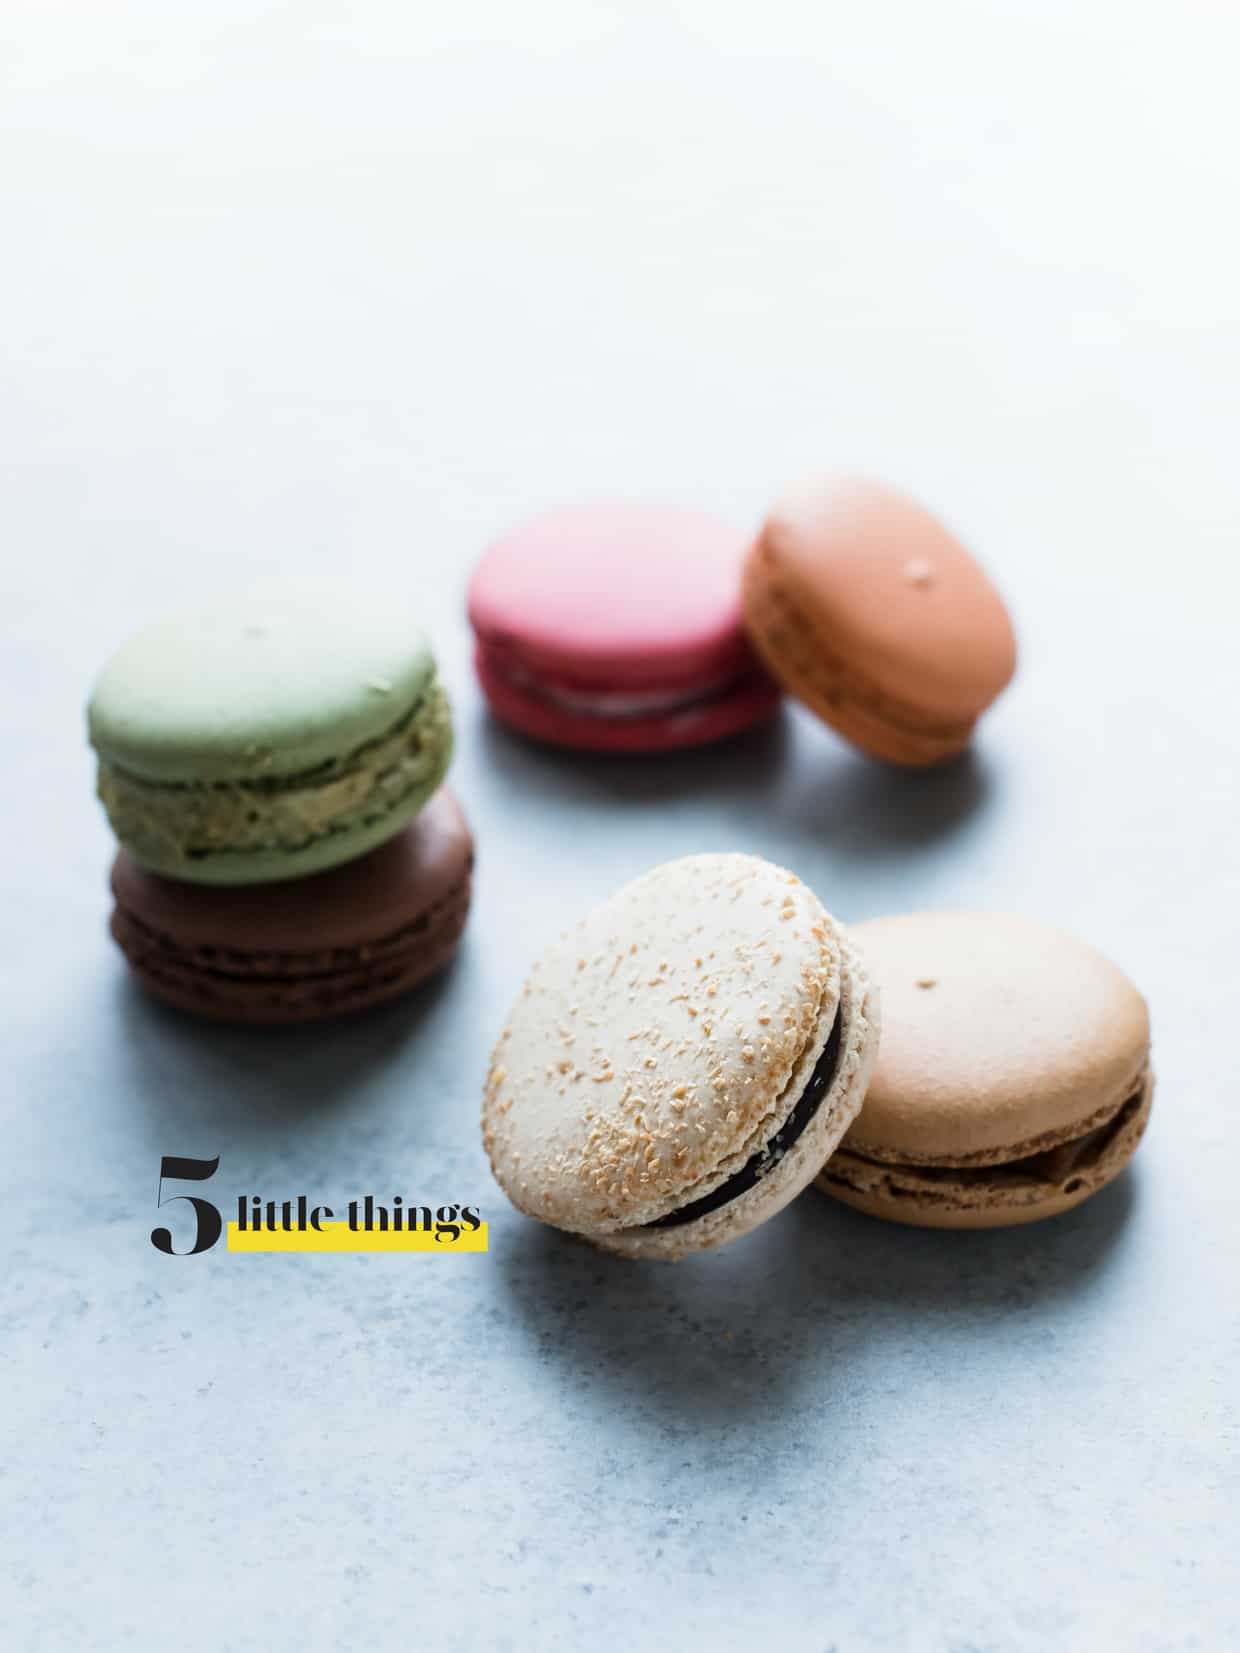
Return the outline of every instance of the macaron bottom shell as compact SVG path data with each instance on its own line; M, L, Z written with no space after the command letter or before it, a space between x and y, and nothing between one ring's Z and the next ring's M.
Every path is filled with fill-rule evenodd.
M749 729L775 715L780 702L780 690L756 667L722 684L708 682L698 689L681 685L667 687L661 707L658 692L637 697L626 690L583 692L519 669L502 653L479 642L474 655L476 674L492 712L505 726L540 742L581 751L625 753L654 753L713 743ZM648 702L644 710L621 709L641 702Z
M1107 1119L1079 1136L1070 1135L1031 1154L1018 1154L1009 1159L965 1166L896 1163L859 1152L855 1147L839 1148L816 1179L816 1187L837 1201L866 1214L905 1225L943 1229L986 1229L1030 1224L1074 1209L1117 1178L1133 1158L1149 1121L1155 1078L1147 1067L1125 1102Z
M252 975L242 966L230 978L191 959L179 960L171 954L166 941L140 929L124 913L114 912L109 929L144 991L172 1007L200 1018L237 1024L289 1025L323 1020L375 1007L408 993L445 968L455 954L469 908L469 891L465 890L429 915L417 949L393 950L384 957L368 957L364 949L320 973L313 970L267 975L257 968Z

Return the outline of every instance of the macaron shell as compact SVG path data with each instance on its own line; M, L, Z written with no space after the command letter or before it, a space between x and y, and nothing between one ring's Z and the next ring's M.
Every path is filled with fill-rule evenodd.
M1146 1002L1120 969L1079 938L1026 917L970 912L933 912L866 921L852 930L883 993L886 1033L863 1109L844 1144L891 1162L971 1165L996 1163L1080 1133L1092 1121L1120 1108L1148 1065L1150 1030Z
M840 1059L834 1082L805 1133L752 1190L696 1221L679 1227L634 1229L591 1234L590 1241L601 1249L630 1257L673 1261L738 1239L776 1214L805 1189L830 1158L862 1103L879 1047L881 1013L878 989L866 974L862 960L844 928L829 920L841 953L839 1016L843 1019Z
M484 645L516 655L528 669L612 689L709 683L753 666L741 619L738 582L746 537L708 514L668 506L615 503L566 508L543 514L494 542L479 563L469 585L468 616L478 638Z
M111 883L116 905L111 920L112 933L142 985L155 996L195 1014L223 1020L276 1023L315 1019L365 1007L402 993L444 966L455 950L470 904L473 840L456 798L443 789L414 823L374 852L326 873L251 889L208 889L152 874L121 850L113 865Z
M329 973L249 978L240 970L230 981L170 959L163 948L151 949L150 938L135 933L123 914L114 913L110 932L125 953L133 973L146 992L174 1008L204 1019L235 1024L279 1026L316 1022L373 1008L409 993L448 965L455 955L470 906L467 882L458 896L427 916L425 932L416 948L360 960L353 969L338 960Z
M824 632L814 630L804 607L792 597L786 585L773 575L765 554L755 554L746 566L743 585L748 626L754 645L782 686L844 738L870 756L907 767L922 768L943 762L965 750L972 739L975 719L945 721L880 691L860 670L833 651Z
M1017 653L1010 620L999 593L969 553L921 505L879 484L855 481L809 485L792 493L773 510L746 560L743 583L744 614L754 643L777 679L846 737L876 756L915 766L940 761L966 747L977 718L1011 679Z
M868 1215L912 1226L946 1229L983 1229L1014 1226L1040 1221L1075 1208L1118 1177L1137 1149L1149 1120L1153 1093L1153 1074L1148 1072L1139 1082L1138 1103L1097 1159L1084 1166L1075 1166L1057 1181L1014 1181L997 1174L988 1180L981 1169L968 1179L953 1180L949 1171L940 1177L931 1176L925 1167L884 1165L866 1161L842 1147L830 1158L817 1179L817 1186L836 1200Z
M802 1088L826 1042L840 996L840 947L818 900L794 875L754 856L715 853L667 863L625 886L583 919L536 964L496 1046L483 1097L483 1135L495 1176L517 1207L557 1226L594 1237L651 1222L719 1185L775 1133L787 1112L779 1101L800 1074Z
M735 735L774 715L780 704L780 692L765 674L753 670L722 692L710 693L701 700L638 716L607 716L571 710L527 688L499 666L496 655L479 644L475 652L475 670L492 711L509 727L545 743L586 751L652 753L706 744Z
M968 749L974 733L974 721L948 724L925 718L915 707L899 705L869 688L855 671L843 666L820 645L812 647L811 657L807 660L805 681L814 688L797 696L848 742L870 756L907 768L926 768L946 762Z
M266 582L153 623L121 648L106 664L95 687L88 713L91 740L102 758L131 775L152 781L203 784L298 775L381 737L411 711L430 684L435 662L407 603L391 599L377 601L349 585L326 581L291 580Z

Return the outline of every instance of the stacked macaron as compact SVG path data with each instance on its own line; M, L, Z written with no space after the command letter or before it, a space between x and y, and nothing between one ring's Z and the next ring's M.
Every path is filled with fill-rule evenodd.
M145 989L176 1006L204 1016L250 1022L302 1021L369 1006L405 991L445 963L454 950L468 911L473 850L469 829L454 798L440 787L453 749L450 710L428 645L410 612L330 582L270 582L157 622L126 643L103 668L89 705L89 736L98 756L98 792L121 847L112 868L113 934Z

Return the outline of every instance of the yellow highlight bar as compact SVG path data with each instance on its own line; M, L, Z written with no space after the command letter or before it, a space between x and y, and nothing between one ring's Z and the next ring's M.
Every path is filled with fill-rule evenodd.
M426 1229L353 1231L346 1221L324 1221L320 1230L291 1231L241 1228L234 1220L227 1223L227 1247L229 1251L252 1253L289 1253L399 1252L444 1255L489 1252L489 1226L485 1221L472 1230L462 1225L455 1239L437 1239L435 1231Z

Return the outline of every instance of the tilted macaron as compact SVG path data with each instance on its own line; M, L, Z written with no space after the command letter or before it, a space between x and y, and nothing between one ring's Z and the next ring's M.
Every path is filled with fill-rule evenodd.
M848 740L873 756L908 766L928 766L957 754L969 744L976 721L1011 679L1017 662L1015 640L1008 613L994 585L966 549L924 507L890 488L860 479L811 483L789 493L772 511L747 557L744 574L744 611L751 638L778 681Z
M846 934L794 874L748 854L707 854L666 863L623 887L550 948L535 966L496 1045L484 1092L482 1133L495 1175L513 1203L532 1216L628 1256L674 1258L741 1236L784 1206L812 1180L860 1107L878 1039L879 1000Z
M468 613L476 638L475 665L481 685L495 715L515 730L549 743L596 751L658 751L708 742L738 732L774 713L779 693L753 654L742 627L738 574L745 548L744 537L706 514L668 507L630 504L561 509L529 521L490 546L469 583Z
M252 1024L305 1022L368 1008L406 992L446 965L455 952L470 905L473 841L456 798L442 788L415 820L375 850L332 869L300 879L257 886L211 888L162 877L141 867L123 849L116 857L110 878L115 902L110 928L140 984L155 997L201 1017Z
M359 856L400 831L434 792L447 769L452 743L450 712L426 641L405 604L327 582L271 582L154 623L119 650L103 669L90 702L88 730L99 757L98 789L116 836L137 862L168 876L209 884L243 884L303 876Z
M1071 1209L1115 1178L1132 1157L1148 1120L1153 1090L1148 1012L1142 996L1118 967L1076 937L1027 918L971 912L931 912L862 922L853 930L884 997L883 1043L863 1108L818 1180L818 1187L857 1209L900 1222L944 1228L982 1228L1029 1222Z

